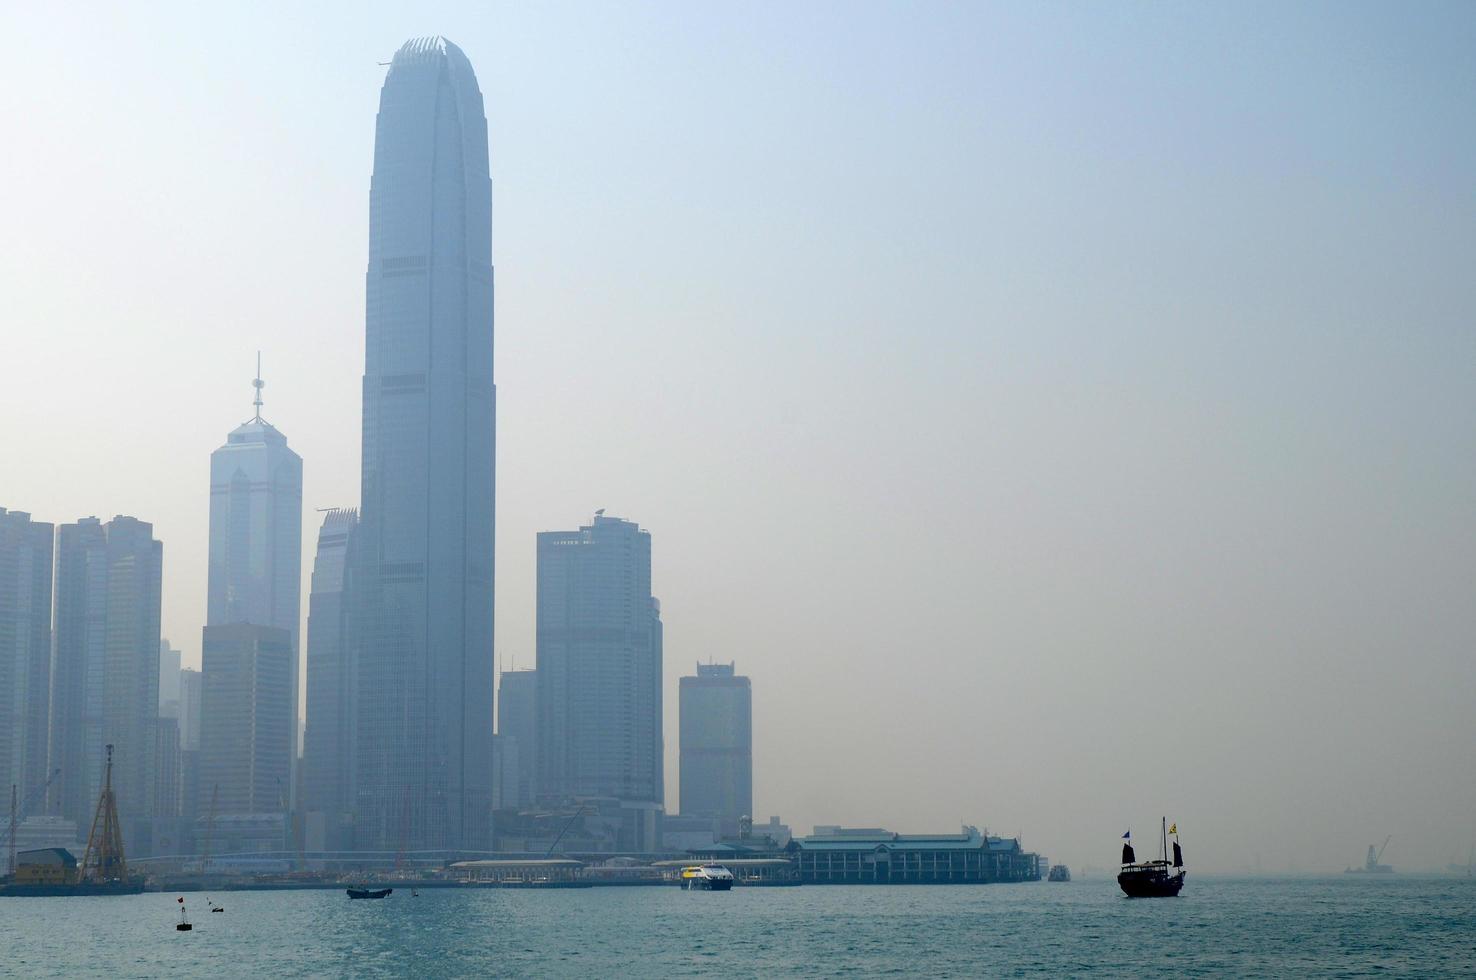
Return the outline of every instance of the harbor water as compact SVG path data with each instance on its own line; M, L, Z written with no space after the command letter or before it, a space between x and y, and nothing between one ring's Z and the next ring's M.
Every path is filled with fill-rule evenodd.
M350 901L343 891L220 892L210 896L225 912L212 914L203 894L184 895L195 929L176 933L177 896L171 892L107 898L0 898L0 975L24 977L613 976L1137 976L1476 976L1476 880L1468 877L1361 876L1257 878L1193 875L1177 899L1127 900L1108 876L1080 877L1069 883L967 886L739 888L729 892L687 892L674 887L551 890L425 889L415 898L403 887L383 901Z

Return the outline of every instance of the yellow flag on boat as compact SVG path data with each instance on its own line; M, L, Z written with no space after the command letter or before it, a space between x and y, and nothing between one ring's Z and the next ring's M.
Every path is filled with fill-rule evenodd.
M1177 832L1176 828L1176 824L1170 826L1168 833L1172 834L1176 834Z

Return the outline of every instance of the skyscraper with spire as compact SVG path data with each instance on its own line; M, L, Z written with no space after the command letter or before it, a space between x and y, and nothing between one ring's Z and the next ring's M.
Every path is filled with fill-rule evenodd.
M405 43L393 57L381 91L370 193L370 235L366 290L366 357L363 384L362 486L354 624L358 654L354 780L356 843L371 849L483 848L490 843L493 710L493 558L495 391L493 383L493 271L491 261L491 187L483 100L472 67L459 47L442 38L421 38Z
M212 635L217 628L248 625L286 631L290 642L290 674L285 690L270 696L286 698L286 704L269 706L262 716L280 720L287 730L280 738L267 739L257 744L286 746L284 759L269 762L287 772L295 768L297 739L301 565L302 459L288 447L286 437L261 416L263 386L259 356L254 384L253 416L230 432L225 443L211 454L210 515L205 646L215 649L234 649L236 633ZM257 764L245 745L232 737L206 740L218 748L206 754L230 753L230 758L201 758L202 769L240 768ZM203 657L204 687L211 688L210 657ZM211 719L209 712L202 714L202 723L209 727ZM289 776L284 789L290 795L293 781ZM209 794L211 787L202 783L202 792Z

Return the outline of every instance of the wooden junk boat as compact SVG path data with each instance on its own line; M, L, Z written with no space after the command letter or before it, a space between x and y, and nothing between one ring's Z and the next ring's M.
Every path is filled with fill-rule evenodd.
M1161 830L1161 859L1138 863L1129 833L1125 834L1122 855L1122 867L1117 879L1124 893L1130 898L1147 897L1176 897L1183 886L1186 875L1176 824L1171 829L1164 818ZM1169 860L1169 834L1175 835L1172 844L1172 861Z

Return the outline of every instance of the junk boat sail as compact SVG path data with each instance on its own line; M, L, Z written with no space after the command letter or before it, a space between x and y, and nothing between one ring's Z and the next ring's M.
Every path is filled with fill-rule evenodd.
M1122 868L1117 880L1124 893L1129 897L1176 897L1183 886L1186 873L1176 827L1168 827L1165 817L1162 824L1162 844L1161 859L1138 863L1129 833L1125 834L1122 855ZM1175 837L1172 843L1172 863L1168 858L1170 833Z

